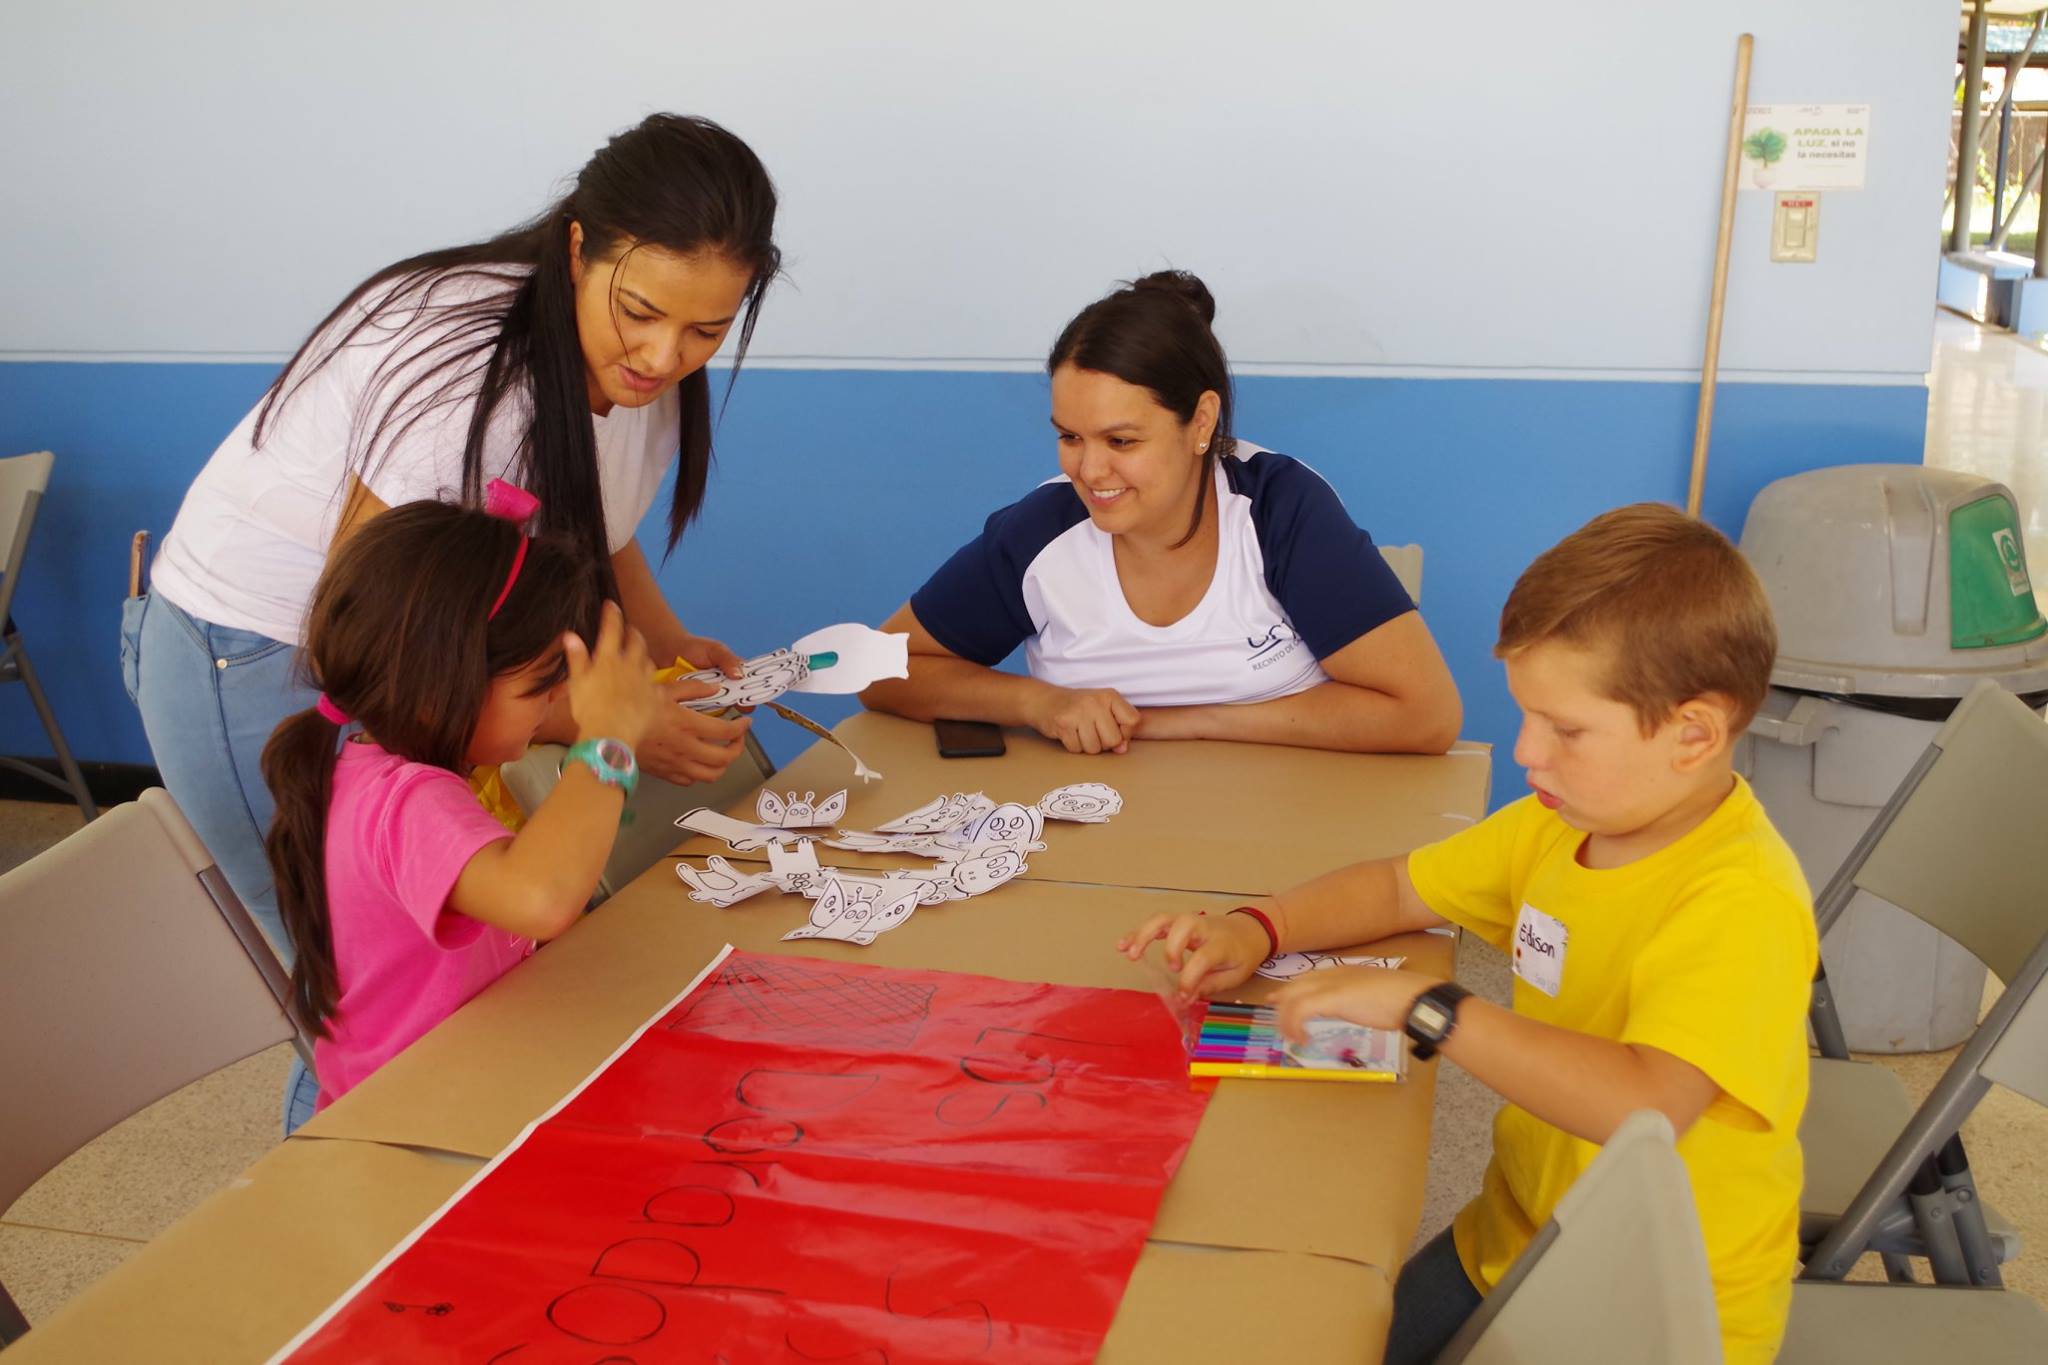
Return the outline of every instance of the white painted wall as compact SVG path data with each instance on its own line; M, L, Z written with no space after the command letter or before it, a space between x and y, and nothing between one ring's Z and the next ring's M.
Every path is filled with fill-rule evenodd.
M1577 0L1394 5L1385 0L924 2L605 0L588 5L358 0L343 6L82 0L10 7L0 22L0 200L0 357L280 355L358 277L409 251L485 234L529 214L606 134L656 107L711 114L753 142L781 186L790 281L771 296L755 354L790 361L1035 362L1065 318L1116 280L1170 262L1201 272L1221 300L1220 330L1239 365L1332 373L1518 371L1681 378L1698 366L1736 33L1757 33L1753 102L1868 102L1874 106L1868 189L1824 197L1817 265L1767 263L1768 195L1743 194L1723 363L1733 378L1776 370L1906 383L1927 368L1955 13L1925 0Z

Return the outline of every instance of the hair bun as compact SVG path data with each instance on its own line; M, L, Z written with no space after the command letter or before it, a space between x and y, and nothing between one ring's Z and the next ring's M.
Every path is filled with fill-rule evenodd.
M1156 292L1170 294L1180 299L1197 312L1206 324L1213 324L1216 311L1214 299L1200 278L1189 272L1177 270L1165 270L1150 274L1132 282L1130 287L1133 292Z

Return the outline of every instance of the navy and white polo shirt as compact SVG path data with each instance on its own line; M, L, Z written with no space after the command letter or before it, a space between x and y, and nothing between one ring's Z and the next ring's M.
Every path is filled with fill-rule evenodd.
M1329 680L1319 661L1415 606L1367 534L1352 521L1334 490L1317 472L1296 460L1240 441L1216 471L1221 540L1214 575L1203 600L1182 619L1164 627L1144 623L1128 606L1117 575L1110 536L1095 528L1080 497L1065 478L1052 480L989 517L981 534L954 554L911 599L912 611L937 642L958 656L992 668L1026 641L1029 673L1063 688L1114 688L1135 706L1164 706L1261 701L1289 695Z

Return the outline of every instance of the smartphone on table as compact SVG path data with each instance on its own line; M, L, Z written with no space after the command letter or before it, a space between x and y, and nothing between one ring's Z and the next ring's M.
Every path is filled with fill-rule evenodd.
M992 723L941 719L933 722L939 755L946 758L988 757L1001 756L1007 751L1001 728Z

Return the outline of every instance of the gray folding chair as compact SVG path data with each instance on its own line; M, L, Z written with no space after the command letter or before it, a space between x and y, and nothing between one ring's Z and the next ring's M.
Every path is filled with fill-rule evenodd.
M1715 1299L1693 1193L1667 1117L1645 1109L1627 1118L1556 1207L1552 1217L1436 1359L1438 1365L1714 1365L1723 1360Z
M1380 553L1393 571L1413 602L1419 606L1421 595L1423 564L1423 548L1417 544L1398 546L1379 546Z
M0 995L0 1206L2 1212L52 1167L114 1124L200 1077L280 1042L292 1041L310 1064L310 1048L287 1015L288 983L282 968L212 858L166 793L152 788L0 878L0 960L7 968ZM27 1331L22 1314L0 1286L0 1345Z
M1964 1287L1800 1281L1795 1283L1787 1333L1777 1359L1778 1365L1838 1365L1846 1360L1861 1365L1919 1365L1950 1360L1975 1365L2039 1365L2048 1359L2048 1311L2023 1294L2010 1291Z
M98 810L29 660L22 638L11 616L11 604L20 579L37 510L48 485L54 462L54 455L48 451L0 459L0 576L0 642L4 642L4 652L0 652L0 682L22 682L53 748L61 777L13 757L0 756L1 765L72 796L89 822L95 818Z
M1999 1264L2018 1253L2018 1232L1978 1197L1958 1130L1994 1082L2048 1105L2048 1004L2034 1000L2048 965L2048 882L2044 882L2043 850L2048 847L2048 723L2011 694L1986 680L1959 705L1819 897L1815 909L1823 934L1859 889L1905 909L1975 954L2004 985L2004 992L1917 1111L1894 1073L1850 1059L1824 970L1816 976L1811 1020L1822 1055L1813 1061L1811 1094L1801 1132L1807 1174L1800 1219L1808 1280L1839 1281L1866 1250L1880 1252L1892 1280L1914 1279L1910 1258L1928 1258L1936 1283L1999 1287Z
M715 783L676 785L645 773L625 807L629 819L622 824L591 904L601 903L658 862L687 837L675 827L675 820L692 809L707 807L721 810L773 775L775 767L751 732L744 741L744 752ZM559 779L565 748L557 744L531 747L524 757L500 768L502 781L523 810L534 811Z

